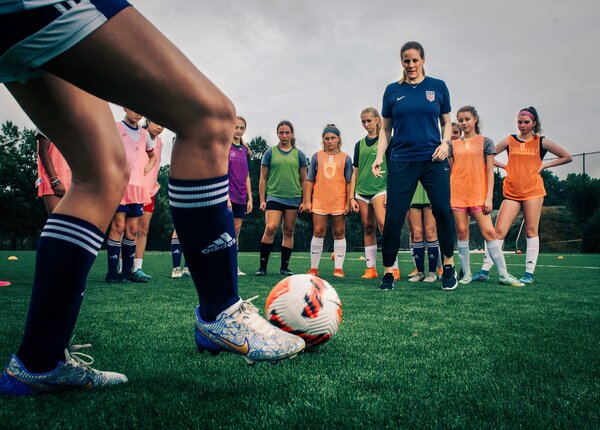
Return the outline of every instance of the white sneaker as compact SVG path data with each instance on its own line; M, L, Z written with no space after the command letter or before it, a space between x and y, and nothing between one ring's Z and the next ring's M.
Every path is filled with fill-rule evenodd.
M242 272L240 268L238 266L237 271L237 275L240 276L246 276L246 273Z
M507 275L499 277L499 283L502 285L507 285L517 287L523 287L525 284L510 274L507 274Z
M59 362L55 370L48 372L36 374L29 372L15 355L11 357L8 365L0 378L0 395L15 396L22 396L39 394L47 392L79 388L84 389L94 389L106 386L121 384L127 382L127 376L117 373L97 370L91 367L94 361L89 355L77 352L81 349L91 347L90 343L85 345L72 345L64 351L65 357L64 361Z
M183 277L191 277L191 274L188 267L186 266L184 266L181 272Z
M195 341L199 352L207 351L213 355L218 355L222 350L240 355L250 364L261 361L277 362L286 358L293 358L306 347L303 339L295 335L286 332L272 325L259 315L258 309L251 302L255 297L245 301L240 300L229 308L219 314L214 322L206 322L202 320L198 306L196 310Z
M463 285L469 284L473 281L471 272L466 274L465 273L460 281L459 279L459 283Z
M423 282L432 283L436 282L438 279L437 274L433 272L428 272L428 274L424 277Z
M408 280L410 281L408 282L420 282L424 280L425 278L425 277L424 273L420 272L419 272Z
M182 271L180 267L174 267L172 270L171 278L181 278L182 276Z

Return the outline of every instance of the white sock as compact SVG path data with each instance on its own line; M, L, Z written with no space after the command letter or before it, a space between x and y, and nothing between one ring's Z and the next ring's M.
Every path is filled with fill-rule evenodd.
M533 274L535 270L536 265L539 253L539 235L534 237L526 238L526 247L527 245L526 254L526 260L525 271L528 273Z
M505 276L508 274L504 255L502 251L502 241L498 240L492 240L490 241L486 241L486 248L489 253L490 258L496 266L500 276Z
M322 253L323 249L324 238L318 238L313 235L311 242L311 268L318 268Z
M485 248L485 254L482 266L482 270L485 271L489 272L491 268L494 264L494 262L490 256L488 251L487 244L486 242L484 246ZM502 249L503 244L504 240L499 240L500 244L500 248Z
M334 267L337 269L342 269L346 254L346 249L347 245L346 243L346 239L334 240L334 246L335 258Z
M143 259L139 258L134 258L134 272L139 269L143 269L142 268Z
M372 268L370 267L376 268L377 245L371 245L369 246L365 246L365 252L366 264L367 268Z
M457 245L460 264L462 270L464 274L471 274L470 263L469 241L468 239L464 241L460 240L457 240Z
M120 256L118 266L118 272L120 273L122 270L122 259Z
M399 268L398 263L398 259L397 256L395 260L392 268L394 269L398 269Z

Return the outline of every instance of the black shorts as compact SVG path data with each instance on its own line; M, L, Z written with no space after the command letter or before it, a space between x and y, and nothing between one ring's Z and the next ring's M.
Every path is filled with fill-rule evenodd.
M419 209L423 210L421 209L430 208L431 206L431 204L426 203L422 204L420 203L410 204L410 208Z
M282 211L289 210L298 210L298 206L288 205L276 201L272 201L272 200L267 202L266 206L266 210L274 210L284 212Z
M243 219L245 215L247 206L244 204L240 204L232 202L231 201L232 211L234 218Z

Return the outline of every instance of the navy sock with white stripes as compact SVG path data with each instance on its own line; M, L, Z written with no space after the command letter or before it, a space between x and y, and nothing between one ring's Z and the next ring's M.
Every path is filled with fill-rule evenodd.
M199 180L181 180L169 178L169 197L173 221L182 248L199 296L201 317L206 321L212 321L224 310L239 300L237 280L237 251L235 230L233 216L227 207L228 185L228 176Z
M416 242L413 246L414 255L416 268L417 268L418 272L423 273L424 271L425 244L425 242Z
M32 292L24 335L17 355L29 371L35 373L47 372L54 369L59 361L64 360L64 351L68 346L81 306L89 271L103 242L103 232L93 225L84 220L69 215L53 214L49 218L41 234L37 249L35 272Z
M179 267L181 266L182 254L182 249L178 238L172 238L171 241L171 249L173 268Z
M107 251L108 269L108 275L111 277L116 277L118 274L118 267L121 250L121 242L114 241L108 238L106 244Z
M124 234L121 244L122 254L122 272L124 275L128 275L132 273L133 266L136 246L135 242L135 238L131 239L127 238Z
M437 273L437 268L439 257L440 251L439 247L439 243L437 240L432 242L427 241L427 249L429 265L429 271L433 273Z

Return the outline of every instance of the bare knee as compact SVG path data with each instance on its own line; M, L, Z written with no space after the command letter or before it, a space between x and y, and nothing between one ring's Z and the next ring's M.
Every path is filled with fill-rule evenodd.
M488 229L482 229L482 231L481 232L483 237L486 241L495 240L497 239L496 231L492 228Z
M468 228L460 227L457 226L456 232L457 230L457 236L458 240L465 241L463 240L468 240L469 236L469 230Z
M277 224L267 224L265 227L264 235L271 238L275 236L276 232L277 232L278 226Z
M368 223L364 225L364 236L367 237L372 235L375 234L375 225L371 223Z
M294 235L294 227L284 227L283 230L283 234L284 238L288 239L292 239Z
M123 220L117 219L113 219L110 225L110 236L114 237L114 238L122 236L125 230L125 221Z
M527 226L525 230L526 232L526 237L528 237L529 238L538 236L538 230L537 226Z
M326 234L326 229L323 227L319 227L315 226L313 231L313 235L318 238L324 238ZM293 231L292 229L292 233L293 235Z
M334 240L340 240L345 238L345 229L342 225L342 227L334 227L332 232Z

